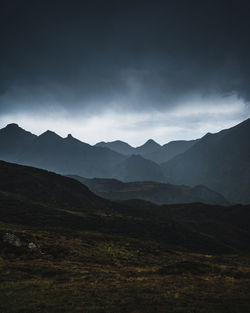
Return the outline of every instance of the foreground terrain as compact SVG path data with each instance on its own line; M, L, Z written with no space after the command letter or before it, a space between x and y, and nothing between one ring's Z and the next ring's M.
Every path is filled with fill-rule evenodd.
M189 204L161 206L138 200L122 202L113 202L97 197L84 186L75 180L38 169L0 162L0 304L0 312L9 313L16 312L72 312L103 313L124 312L128 313L163 312L210 312L250 312L250 234L249 230L250 206L219 207L200 204Z

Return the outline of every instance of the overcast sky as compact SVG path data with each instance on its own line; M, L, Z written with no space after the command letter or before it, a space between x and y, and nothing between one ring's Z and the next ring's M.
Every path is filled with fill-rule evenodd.
M89 1L3 0L0 5L0 38L1 42L0 57L0 127L4 127L6 123L15 122L38 135L49 128L64 136L70 133L86 142L108 141L120 139L137 146L151 137L162 144L175 139L191 139L235 125L250 116L250 35L250 6L247 1L191 1L166 1L93 0Z

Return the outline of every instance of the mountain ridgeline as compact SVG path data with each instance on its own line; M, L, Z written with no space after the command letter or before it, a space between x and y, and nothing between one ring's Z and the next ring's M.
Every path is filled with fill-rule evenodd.
M214 134L209 133L200 139L188 141L173 141L161 146L151 139L141 146L135 148L122 141L106 142L101 142L93 146L76 139L69 134L65 139L51 131L47 131L39 136L34 135L15 124L10 124L0 130L0 159L25 165L29 165L67 175L76 175L88 178L95 178L116 179L124 182L149 181L194 187L198 185L202 185L220 194L232 203L250 203L250 118L233 127Z
M121 200L140 199L159 204L191 203L199 202L209 204L214 204L227 205L229 204L224 197L202 185L199 185L192 187L181 185L166 184L152 181L134 182L129 182L125 183L115 179L103 179L99 178L89 179L74 175L69 176L70 177L76 179L88 187L94 193L104 198L115 200Z

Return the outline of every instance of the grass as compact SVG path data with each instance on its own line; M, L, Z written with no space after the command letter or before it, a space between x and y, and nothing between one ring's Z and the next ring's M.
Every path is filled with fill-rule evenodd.
M217 255L185 252L180 250L173 250L158 241L136 239L131 237L93 232L32 229L24 226L14 230L12 225L2 223L0 227L1 233L10 232L15 234L24 242L32 241L40 245L40 251L36 250L32 251L25 247L14 247L2 242L1 246L0 269L1 273L0 294L0 312L7 313L60 312L113 313L186 312L184 313L250 312L250 258L249 254Z

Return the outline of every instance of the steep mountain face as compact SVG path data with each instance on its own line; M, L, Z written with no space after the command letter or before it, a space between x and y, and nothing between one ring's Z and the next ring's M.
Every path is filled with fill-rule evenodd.
M16 124L10 124L5 127L6 128L0 129L0 159L12 161L16 161L20 152L27 149L27 148L32 142L36 137L36 135L34 135L29 132L28 132L21 128Z
M149 160L144 159L144 158L139 155L132 155L119 164L115 169L113 173L112 177L123 181L143 181L147 180L158 181L164 181L164 175L163 175L161 167L157 164Z
M180 141L172 141L162 146L155 151L151 153L144 155L144 157L153 161L159 164L166 162L171 159L177 155L182 153L186 151L191 147L198 141L196 140L187 141L183 140L178 140Z
M249 119L236 126L218 133L214 134L209 133L202 138L188 150L172 159L162 165L168 182L178 184L185 184L190 185L203 184L221 193L231 202L250 203L250 139L250 119Z
M97 147L102 147L109 148L109 149L124 155L132 155L134 151L135 148L131 146L125 142L118 140L111 142L100 142L95 145Z
M30 165L64 174L71 173L82 175L88 177L111 177L114 169L125 157L107 148L93 147L74 138L70 135L66 138L62 138L55 133L50 131L47 131L38 137L23 130L17 125L5 127L9 131L2 130L0 141L1 151L6 151L2 158L7 161L11 161L26 165Z
M210 204L228 205L228 203L224 197L217 193L203 186L190 187L186 186L181 186L152 182L136 182L124 183L115 179L97 179L99 178L89 179L71 175L71 177L81 182L90 188L91 191L104 198L115 200L120 200L141 199L153 202L159 204L189 203L200 202Z

